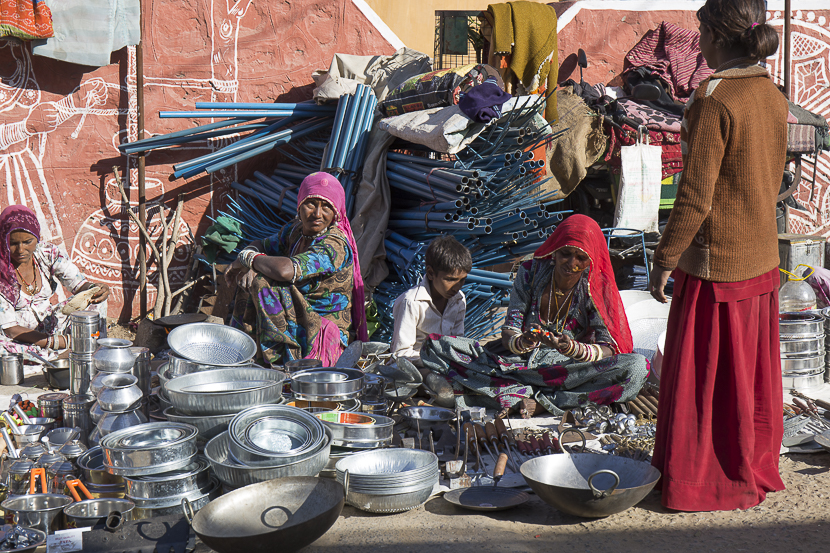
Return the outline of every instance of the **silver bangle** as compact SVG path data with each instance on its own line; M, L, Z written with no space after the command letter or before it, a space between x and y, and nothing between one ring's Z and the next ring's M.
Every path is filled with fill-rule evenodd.
M297 266L294 260L292 260L292 265L293 275L291 280L291 284L295 283L297 279Z

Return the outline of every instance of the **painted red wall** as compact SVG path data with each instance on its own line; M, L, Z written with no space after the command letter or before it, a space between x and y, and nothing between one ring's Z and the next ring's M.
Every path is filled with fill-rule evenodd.
M17 140L0 141L0 206L23 202L38 211L45 239L61 244L92 280L107 282L111 286L110 316L124 318L136 314L138 229L128 222L113 176L113 165L126 175L131 204L137 204L135 160L119 155L117 143L137 139L135 50L129 47L114 54L111 66L94 69L31 55L28 45L0 39L0 131L18 131ZM328 68L332 55L339 52L362 55L391 54L395 50L351 0L235 0L143 0L146 130L152 136L199 124L185 119L158 119L158 110L191 110L196 101L232 101L261 102L305 100L311 97L313 70ZM184 151L151 153L147 158L147 189L151 224L158 235L159 205L169 214L179 194L186 195L182 231L174 262L173 281L182 281L193 240L208 226L229 189L228 183L269 160L263 159L210 176L170 182L171 164L207 153L222 143L207 146L203 143Z

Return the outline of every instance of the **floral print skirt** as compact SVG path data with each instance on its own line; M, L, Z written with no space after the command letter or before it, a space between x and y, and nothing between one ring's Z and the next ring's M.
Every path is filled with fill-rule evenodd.
M638 353L620 354L591 363L577 362L552 349L541 348L522 356L512 354L502 355L491 351L472 339L443 336L428 338L421 351L421 358L425 367L446 377L456 391L456 403L460 406L481 406L498 409L508 408L526 398L537 400L550 414L561 415L564 410L577 407L589 401L601 404L627 401L636 397L645 382L650 369L647 359Z

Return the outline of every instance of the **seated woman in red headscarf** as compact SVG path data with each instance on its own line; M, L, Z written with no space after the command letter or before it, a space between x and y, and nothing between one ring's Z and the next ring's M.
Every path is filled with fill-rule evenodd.
M368 342L365 312L365 297L357 250L346 213L344 188L335 177L326 173L318 172L305 177L298 191L298 217L268 239L254 242L242 251L226 273L225 278L231 286L239 283L245 293L239 294L230 325L251 332L258 340L265 361L274 364L302 358L320 359L325 366L333 366L348 343L356 338Z
M627 401L637 396L649 373L649 364L644 356L634 353L631 334L614 277L604 236L595 221L583 215L572 215L560 224L551 236L534 254L533 259L521 264L512 290L501 342L484 347L474 340L454 337L434 337L425 343L421 355L424 366L447 377L455 387L457 404L483 406L505 410L526 398L533 398L553 415L589 402L600 404Z
M0 345L9 353L34 353L51 360L57 358L59 350L67 350L70 346L68 330L68 315L63 313L63 309L69 300L53 304L52 299L56 294L59 283L72 293L76 294L96 286L100 289L89 299L90 304L77 305L77 309L86 309L99 311L104 333L106 328L108 285L91 283L57 246L40 240L40 227L35 213L24 205L13 205L5 208L0 215L0 329Z

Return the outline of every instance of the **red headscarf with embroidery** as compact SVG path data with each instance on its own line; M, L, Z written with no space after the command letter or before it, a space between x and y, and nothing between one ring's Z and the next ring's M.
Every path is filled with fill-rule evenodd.
M631 353L633 349L633 341L622 301L616 284L605 237L597 223L589 217L575 213L560 223L543 245L534 252L534 259L553 259L553 253L564 247L574 247L580 249L590 257L591 263L588 273L590 296L599 314L617 345L618 353Z
M24 231L32 235L39 241L40 237L40 225L34 212L29 208L23 205L12 205L5 208L0 215L0 292L12 305L16 305L19 299L20 287L17 277L15 268L11 260L10 243L10 235L16 231Z
M368 336L365 311L365 296L364 285L361 273L357 248L346 212L345 192L340 182L333 176L324 172L317 172L309 175L302 181L298 193L298 206L309 198L317 198L328 202L333 208L335 212L335 224L345 235L353 256L353 273L354 287L352 297L352 320L358 339L364 342L368 341Z

